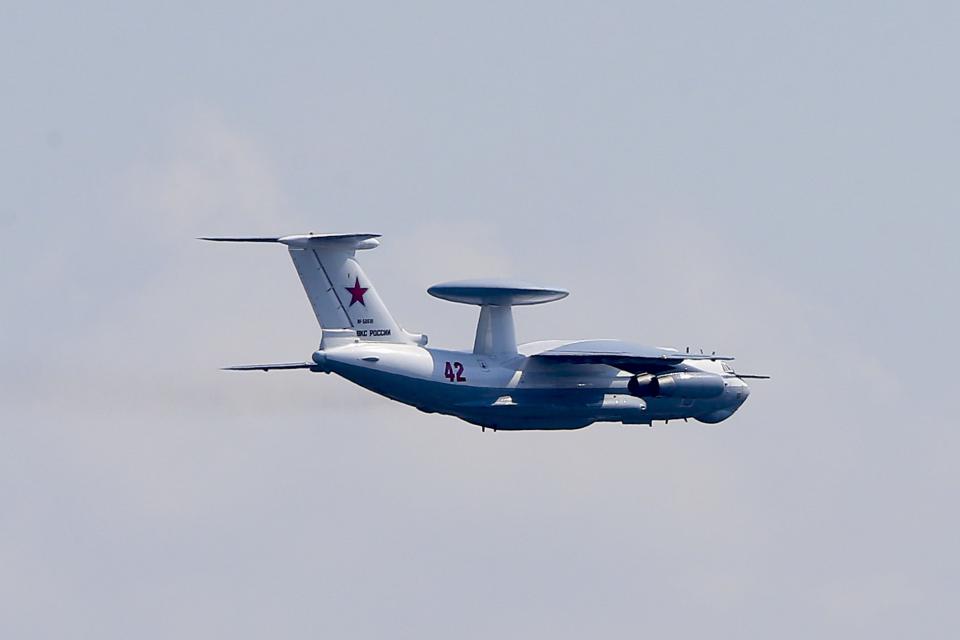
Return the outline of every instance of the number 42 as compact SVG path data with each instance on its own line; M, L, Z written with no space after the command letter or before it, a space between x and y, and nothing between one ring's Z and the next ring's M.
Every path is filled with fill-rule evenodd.
M445 364L444 377L448 379L451 382L466 382L466 379L463 375L464 367L462 363L458 362L452 362L447 361Z

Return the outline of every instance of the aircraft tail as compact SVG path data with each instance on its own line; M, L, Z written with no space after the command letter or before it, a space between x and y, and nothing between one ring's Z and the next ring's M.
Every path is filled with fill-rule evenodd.
M397 343L425 343L425 337L406 333L397 325L355 257L356 250L376 248L379 244L378 234L311 234L277 237L208 237L203 240L234 242L277 243L286 245L315 315L324 333L323 343L355 340Z

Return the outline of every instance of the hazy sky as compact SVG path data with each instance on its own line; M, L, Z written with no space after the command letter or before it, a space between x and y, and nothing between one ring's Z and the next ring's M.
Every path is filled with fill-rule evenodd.
M958 221L960 7L954 2L515 3L205 3L5 3L0 4L0 286L4 295L0 320L0 636L7 638L230 638L957 637L960 584L956 397ZM419 413L328 376L291 372L236 374L217 371L224 364L308 358L320 335L289 259L279 247L206 245L192 238L212 234L278 234L306 232L383 232L383 246L360 257L399 323L443 346L470 346L477 311L427 297L429 284L458 277L511 276L568 287L567 300L516 313L520 339L610 337L734 353L743 372L771 373L736 416L721 425L595 426L570 433L487 433L451 418Z

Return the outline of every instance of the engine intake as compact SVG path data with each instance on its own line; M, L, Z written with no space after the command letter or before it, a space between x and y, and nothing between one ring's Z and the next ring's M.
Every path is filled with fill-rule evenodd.
M717 397L723 393L725 386L723 378L715 374L703 372L680 372L655 376L648 374L635 375L628 383L628 392L637 397L674 397L694 399L703 399Z

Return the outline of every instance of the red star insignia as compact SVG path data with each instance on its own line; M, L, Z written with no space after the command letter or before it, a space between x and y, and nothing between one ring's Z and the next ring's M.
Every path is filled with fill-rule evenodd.
M361 287L358 279L356 277L354 287L344 287L351 295L351 299L348 306L352 306L354 303L358 302L365 307L364 295L368 290L370 288Z

